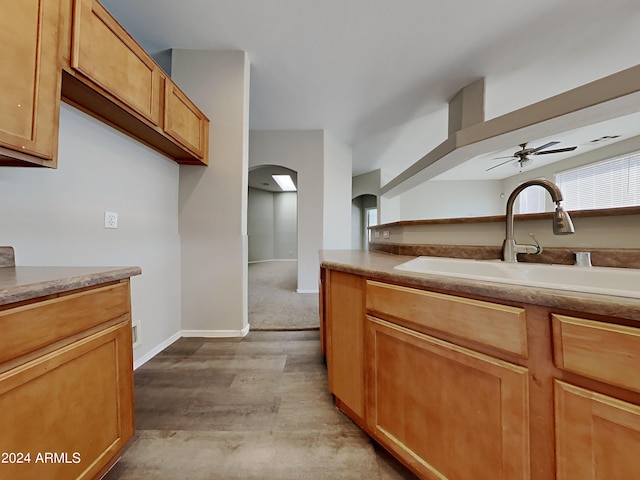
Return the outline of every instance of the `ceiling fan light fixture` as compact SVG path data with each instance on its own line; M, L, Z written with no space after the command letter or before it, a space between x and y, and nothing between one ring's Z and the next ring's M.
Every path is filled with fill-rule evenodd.
M529 157L524 157L515 162L515 166L520 167L525 167L529 165L532 161L533 160Z
M520 144L521 150L515 152L509 157L497 157L493 160L504 158L516 159L515 165L521 168L529 164L532 160L528 155L542 155L560 153L572 151L577 149L577 146L548 150L545 149L561 143L558 141L552 141L535 148L527 148L527 142ZM512 161L513 160L507 160L507 161L499 163L485 170L485 171L489 171L495 168L499 167Z

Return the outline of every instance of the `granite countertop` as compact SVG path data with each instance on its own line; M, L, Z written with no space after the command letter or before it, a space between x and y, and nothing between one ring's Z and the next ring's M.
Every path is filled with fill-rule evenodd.
M26 267L5 266L0 269L0 306L41 297L60 293L128 278L142 273L140 267Z
M631 298L607 295L573 292L548 288L526 287L501 283L471 280L440 275L433 275L403 272L392 268L416 257L372 251L352 250L321 250L320 255L321 265L328 268L354 274L405 284L439 289L516 302L538 305L548 307L623 318L640 321L640 298Z

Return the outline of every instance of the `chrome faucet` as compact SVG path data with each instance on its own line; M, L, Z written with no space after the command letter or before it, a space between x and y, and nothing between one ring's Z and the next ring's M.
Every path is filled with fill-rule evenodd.
M572 234L575 230L571 219L568 213L562 208L561 203L563 198L560 189L553 183L547 180L536 179L528 181L523 183L514 189L508 199L506 209L506 237L503 243L502 253L503 257L503 261L513 263L517 262L517 253L534 254L541 254L542 248L531 234L535 244L517 244L514 237L514 222L513 205L518 195L527 187L537 185L543 187L548 191L556 205L555 211L553 215L553 234L558 235Z

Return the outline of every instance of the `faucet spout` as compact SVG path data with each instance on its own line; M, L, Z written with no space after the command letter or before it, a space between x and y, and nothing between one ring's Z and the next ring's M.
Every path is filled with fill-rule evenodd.
M557 185L547 180L535 179L523 183L514 189L508 199L506 209L506 234L502 250L504 262L517 263L517 253L524 253L528 254L532 253L537 254L541 253L542 249L539 245L517 244L514 235L514 220L513 207L516 199L521 192L530 186L536 185L545 188L548 192L556 205L556 207L553 217L553 232L557 235L572 234L575 230L572 221L568 213L562 208L561 203L563 199L562 194Z

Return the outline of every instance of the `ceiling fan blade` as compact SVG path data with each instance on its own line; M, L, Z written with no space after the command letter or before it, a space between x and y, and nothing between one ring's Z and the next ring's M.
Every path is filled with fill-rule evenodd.
M505 156L492 158L495 160L498 159L504 159L511 158L516 159L517 157L513 155L509 156Z
M495 165L485 170L485 171L489 171L500 166L510 162L514 161L514 158L512 157L508 157L511 159L506 161Z
M570 147L559 149L549 150L543 151L539 151L534 153L535 155L548 154L558 153L571 151L575 150L578 146L572 146L574 147Z
M561 142L557 141L553 141L548 143L534 149L530 152L528 153L534 153L539 152L539 151L549 147L557 144Z

